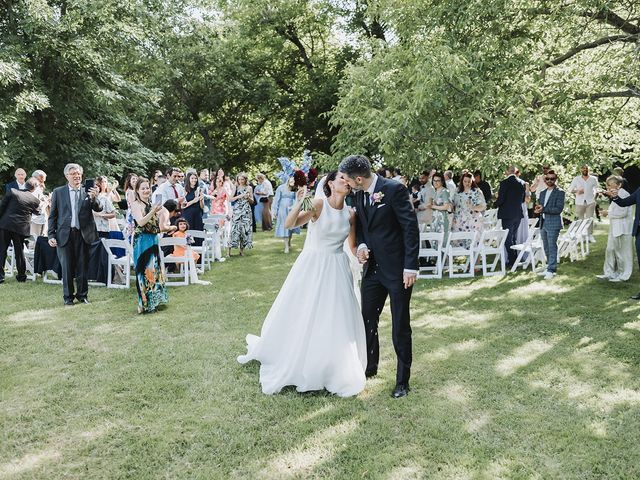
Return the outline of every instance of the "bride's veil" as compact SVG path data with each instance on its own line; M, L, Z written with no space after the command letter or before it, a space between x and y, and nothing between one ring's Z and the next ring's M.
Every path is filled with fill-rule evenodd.
M326 175L325 175L318 181L315 192L314 197L314 199L324 199L327 197L325 196L323 187L326 180Z

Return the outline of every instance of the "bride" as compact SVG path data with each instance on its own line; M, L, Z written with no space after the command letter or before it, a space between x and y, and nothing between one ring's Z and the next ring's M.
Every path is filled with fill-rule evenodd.
M331 172L322 186L326 198L314 198L312 211L301 211L301 205L307 189L299 189L296 200L286 220L286 228L293 228L309 222L308 233L303 249L293 266L263 324L261 336L247 335L247 354L237 357L240 364L255 360L261 361L260 382L264 394L273 394L292 384L300 392L325 389L344 398L358 394L365 387L366 347L364 327L358 302L355 295L349 261L343 249L344 240L348 237L351 248L355 252L355 216L345 204L345 198L351 190L340 172Z

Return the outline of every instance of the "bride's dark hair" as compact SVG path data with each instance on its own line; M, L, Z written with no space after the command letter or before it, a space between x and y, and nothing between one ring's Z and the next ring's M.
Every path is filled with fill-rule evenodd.
M323 191L326 197L330 197L331 193L331 189L329 185L329 181L334 181L336 178L338 172L336 171L331 171L325 178L325 180L323 186Z

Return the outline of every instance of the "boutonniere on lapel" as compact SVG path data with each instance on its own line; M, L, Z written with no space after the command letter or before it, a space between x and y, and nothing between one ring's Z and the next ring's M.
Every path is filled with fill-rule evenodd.
M379 204L383 199L385 195L381 192L376 192L372 194L372 202L375 206L375 204Z

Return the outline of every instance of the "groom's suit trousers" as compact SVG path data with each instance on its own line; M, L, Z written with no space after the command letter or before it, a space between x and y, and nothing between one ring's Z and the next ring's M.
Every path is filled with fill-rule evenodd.
M366 333L367 349L367 371L377 371L379 360L379 343L378 328L379 318L388 296L390 297L390 302L392 318L392 339L397 358L397 384L408 384L412 359L412 349L410 319L410 301L412 288L405 289L402 280L391 281L383 278L378 274L378 265L370 265L361 283L362 305L362 311Z

